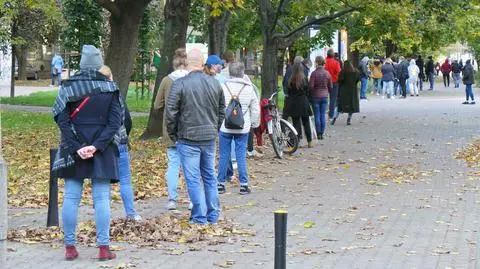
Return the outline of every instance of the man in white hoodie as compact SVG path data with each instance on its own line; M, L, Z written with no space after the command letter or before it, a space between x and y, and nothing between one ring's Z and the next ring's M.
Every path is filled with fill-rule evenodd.
M419 68L416 64L416 61L413 59L411 59L410 64L408 68L408 76L409 76L408 80L410 91L410 96L415 96L413 95L419 96L419 90L417 85L419 78L420 69Z
M231 78L222 83L225 99L225 103L229 104L233 96L237 97L242 107L242 111L244 120L244 124L243 129L229 129L225 127L225 120L222 124L219 135L219 149L220 155L218 169L218 192L223 193L226 191L225 184L227 169L229 164L232 146L231 145L233 141L235 144L235 153L238 166L240 186L240 194L249 194L251 191L248 185L248 176L246 154L248 135L251 127L258 127L260 123L260 116L259 101L252 84L244 79L244 67L243 63L237 62L229 64L229 72Z
M176 49L173 61L173 65L174 71L162 79L154 104L154 109L164 109L164 118L162 127L163 129L163 138L162 136L163 143L167 148L168 167L165 175L167 182L167 187L169 200L166 206L168 210L176 210L177 206L178 194L177 190L179 179L179 174L181 166L180 158L177 152L175 143L169 138L167 130L166 109L166 105L171 86L176 79L186 76L188 74L187 65L187 55L184 49Z

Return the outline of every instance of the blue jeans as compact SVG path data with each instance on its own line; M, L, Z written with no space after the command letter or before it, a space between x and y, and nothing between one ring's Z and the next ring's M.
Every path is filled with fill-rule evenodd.
M120 192L124 207L125 211L127 217L135 217L136 213L134 205L134 198L131 180L130 164L128 146L125 144L119 144L118 147L120 153L120 157L118 158L119 174L120 188Z
M386 92L388 96L391 97L393 96L394 82L392 81L384 81L383 84L382 94L384 97Z
M360 99L367 99L366 95L368 86L368 77L362 77L360 78L361 84Z
M325 98L314 98L312 101L314 113L315 121L315 125L317 134L324 134L324 132L326 125L326 112L328 101L328 97L323 97Z
M474 96L472 86L472 84L467 84L466 87L466 100L468 101L470 97L471 101L474 101Z
M169 200L177 201L178 197L178 193L177 191L179 180L179 176L181 165L180 157L175 147L168 147L167 150L168 165L167 170L165 175L167 182L167 188Z
M373 85L371 93L373 93L375 90L377 94L379 94L381 89L381 79L378 79L374 78L373 81Z
M454 73L455 83L455 88L459 88L460 86L460 73Z
M229 163L227 168L226 177L227 180L231 180L229 179L234 175L233 162L236 162L235 147L235 143L232 143L231 146L231 153Z
M110 213L110 179L92 179L92 195L95 211L96 235L96 242L98 246L109 245ZM83 179L65 178L64 194L64 198L62 211L62 215L64 235L64 243L68 246L76 245L76 231L78 211L79 203L81 199L83 190Z
M248 185L248 176L246 155L246 151L248 140L248 134L232 134L220 132L219 137L219 149L220 155L218 169L218 175L217 179L219 183L224 184L226 179L229 162L229 157L231 156L232 144L235 144L235 153L238 166L239 180L241 185Z
M191 212L191 222L199 224L217 223L219 214L219 203L217 186L217 182L215 176L215 161L216 147L215 142L204 145L191 145L181 142L177 142L177 148L180 158L190 199L193 205Z
M399 83L398 79L395 79L394 82L394 95L396 96L399 92Z
M335 116L337 107L338 90L339 86L338 83L333 83L333 87L332 90L329 95L329 110L328 114L330 118L333 118Z
M430 86L430 90L433 90L434 86L434 72L431 72L427 75L429 76Z
M51 76L52 78L52 83L50 84L55 85L55 80L59 81L58 82L58 86L60 86L61 82L61 74L56 74L55 76L52 72Z

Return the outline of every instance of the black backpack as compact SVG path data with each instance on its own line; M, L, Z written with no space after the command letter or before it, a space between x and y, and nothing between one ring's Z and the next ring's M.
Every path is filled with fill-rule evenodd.
M234 96L226 83L225 84L225 85L231 96L231 100L226 108L225 119L225 127L228 129L243 129L244 127L244 116L241 103L240 102L239 97L246 85L244 84L240 91L239 91L238 95Z

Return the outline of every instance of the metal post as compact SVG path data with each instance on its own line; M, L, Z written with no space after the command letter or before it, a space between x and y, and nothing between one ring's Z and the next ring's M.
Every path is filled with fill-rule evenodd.
M8 204L7 195L7 166L0 154L0 264L5 265L6 263L6 252L7 236L8 226L7 219L8 221L7 215L8 207L7 202Z
M287 217L288 213L284 210L278 210L274 212L275 240L275 248L274 265L274 269L286 269L286 250L287 228Z
M56 174L52 172L52 168L56 153L57 149L50 149L50 169L49 192L48 212L47 219L47 227L55 226L59 226L58 205L58 178Z

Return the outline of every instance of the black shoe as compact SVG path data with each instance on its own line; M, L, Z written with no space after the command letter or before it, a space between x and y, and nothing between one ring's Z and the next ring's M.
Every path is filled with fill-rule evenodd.
M469 103L472 105L477 104L474 102L476 101L473 101Z
M351 120L349 119L347 119L347 125L351 125Z
M470 104L468 103L470 102L466 101L461 104Z
M219 194L222 194L226 192L226 189L224 184L219 184L221 183L217 184L217 189Z
M336 118L333 118L331 122L331 125L334 125L336 121Z
M251 192L251 191L247 185L242 185L240 188L240 192L238 192L242 195L250 194Z

